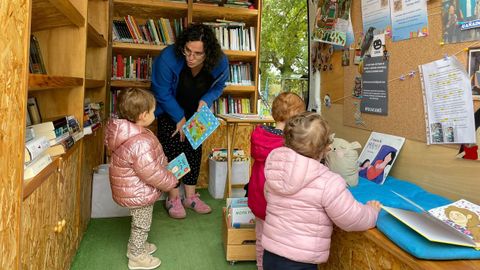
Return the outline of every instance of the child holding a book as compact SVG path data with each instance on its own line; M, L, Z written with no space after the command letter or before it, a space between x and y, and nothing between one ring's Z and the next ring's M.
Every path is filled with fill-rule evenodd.
M305 103L297 94L290 92L282 92L274 100L272 104L272 116L275 121L275 127L263 125L258 125L251 134L251 155L254 160L251 172L251 177L248 186L248 205L256 217L255 223L256 239L256 248L257 268L262 270L262 265L263 249L261 241L262 237L263 223L265 218L266 204L264 193L265 174L264 174L265 160L270 152L274 149L283 146L284 141L283 134L283 129L287 120L294 115L305 111L306 107Z
M262 244L264 248L263 266L265 270L284 270L289 269L316 270L318 263L326 262L329 255L331 236L334 224L346 231L362 231L375 227L381 204L377 201L370 201L365 205L356 201L348 189L345 180L339 175L332 172L320 162L330 149L331 139L330 129L327 123L319 114L311 112L305 112L292 117L286 122L284 130L285 146L273 150L266 159L265 168L265 196L267 204L265 220L263 230Z
M113 201L124 207L128 207L132 216L130 236L127 249L128 265L129 269L154 269L162 263L159 259L150 255L157 250L155 245L147 242L148 235L152 221L153 205L160 196L162 191L171 191L179 182L172 173L166 169L168 161L157 138L147 127L154 121L155 99L153 95L144 89L128 89L121 92L118 97L117 110L119 118L110 120L106 127L105 143L111 154L111 160L109 172Z

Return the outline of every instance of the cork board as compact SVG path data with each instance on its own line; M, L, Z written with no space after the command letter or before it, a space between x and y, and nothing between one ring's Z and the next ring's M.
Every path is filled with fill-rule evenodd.
M428 5L428 14L429 36L394 42L390 38L386 38L386 47L389 53L388 80L388 116L361 113L363 124L356 124L355 118L356 104L360 104L361 100L351 97L355 76L359 75L357 66L352 63L354 51L350 51L351 65L344 67L344 124L353 127L396 135L419 141L426 142L426 136L422 89L418 70L418 66L440 59L446 54L456 56L458 60L466 66L467 61L468 47L475 47L480 45L479 41L466 42L442 45L442 0L429 0ZM361 1L352 1L352 21L355 37L362 35ZM407 75L412 70L416 71L415 76L411 78ZM398 79L402 75L406 75L404 82Z

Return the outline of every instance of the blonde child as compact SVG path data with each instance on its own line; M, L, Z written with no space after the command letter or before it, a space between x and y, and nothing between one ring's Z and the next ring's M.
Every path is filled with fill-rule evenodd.
M112 195L115 202L124 207L128 207L132 216L130 237L128 243L127 249L128 265L129 269L154 269L161 264L161 260L151 255L157 249L155 245L147 242L148 235L152 220L153 205L160 196L162 191L168 191L172 189L178 184L178 180L166 168L168 161L156 136L147 128L154 120L155 100L152 94L143 89L128 89L121 92L118 98L117 108L119 119L112 119L107 123L105 142L111 154L111 161L109 173Z
M262 242L264 249L263 266L265 270L316 270L318 263L326 262L328 258L333 224L347 231L360 231L375 227L380 207L379 201L370 201L365 205L357 202L347 188L346 181L319 162L329 150L331 132L328 125L324 119L318 114L310 112L304 112L289 119L284 127L285 146L273 150L266 159L265 168L265 196L267 204L266 217L264 224Z
M260 125L255 128L251 135L251 155L254 159L251 176L248 186L248 205L256 217L256 248L257 268L261 270L262 266L263 248L261 243L263 223L265 218L266 207L266 203L264 195L264 189L265 177L264 172L265 160L269 153L274 149L283 146L284 141L283 134L283 129L287 120L294 115L305 111L306 104L297 94L289 92L282 92L274 100L272 104L272 116L275 121L275 127Z

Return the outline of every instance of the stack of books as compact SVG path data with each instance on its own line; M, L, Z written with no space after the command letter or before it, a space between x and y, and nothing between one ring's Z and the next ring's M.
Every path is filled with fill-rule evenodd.
M42 171L47 166L52 162L52 157L65 154L67 150L71 148L83 135L78 122L73 115L68 116L62 116L37 124L27 126L26 131L25 156L24 161L24 179L28 179L32 178Z

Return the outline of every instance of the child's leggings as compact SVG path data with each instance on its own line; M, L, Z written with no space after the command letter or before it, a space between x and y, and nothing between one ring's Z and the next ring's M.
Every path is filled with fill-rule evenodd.
M259 270L263 270L263 256L264 250L262 244L263 226L264 220L260 219L261 218L256 218L255 221L256 245L256 257L257 269Z
M130 211L132 217L131 224L131 232L130 237L128 243L128 249L133 256L137 256L143 254L145 251L145 246L152 221L153 207L153 203L152 205L136 208L131 208Z

